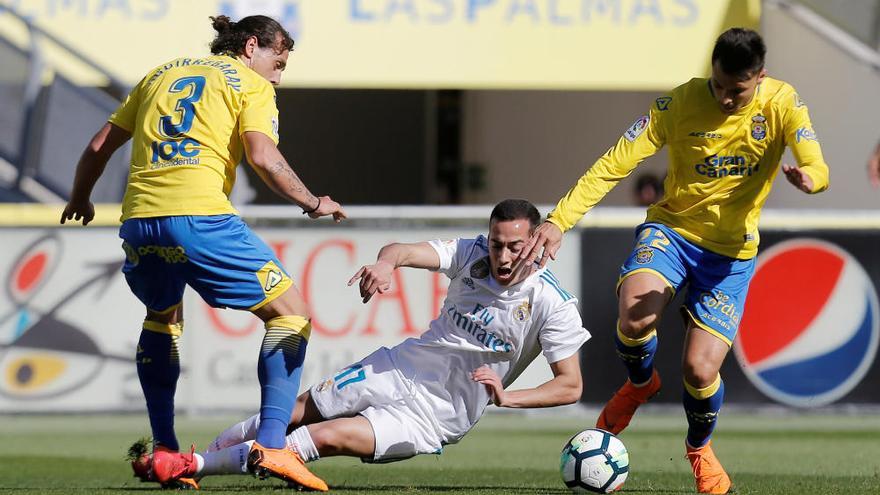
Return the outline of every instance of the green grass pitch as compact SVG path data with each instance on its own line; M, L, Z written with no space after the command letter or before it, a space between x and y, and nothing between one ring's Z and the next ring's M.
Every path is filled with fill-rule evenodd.
M442 456L427 456L388 465L365 465L354 459L328 458L310 466L328 481L334 494L438 493L515 494L567 493L558 473L559 451L568 437L593 423L596 412L586 412L580 417L533 414L491 414L484 418L474 431L459 444L447 447ZM880 420L879 416L751 415L729 412L722 416L715 437L715 449L733 479L739 494L880 494ZM88 494L152 492L155 485L135 481L122 458L129 444L147 431L145 416L0 416L0 494ZM683 494L695 492L683 450L684 414L649 409L641 413L621 437L630 452L631 472L622 494ZM245 475L207 478L201 483L204 491L243 494L267 494L287 491L279 480L259 481ZM229 419L179 419L178 432L182 442L194 442L201 448L221 429L231 423Z

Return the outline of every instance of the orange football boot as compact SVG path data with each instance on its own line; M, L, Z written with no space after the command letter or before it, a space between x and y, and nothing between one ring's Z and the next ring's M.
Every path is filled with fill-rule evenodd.
M698 493L713 494L727 494L733 492L732 482L712 450L711 441L702 447L698 448L693 448L687 445L687 451L686 456L692 466Z
M270 476L276 477L308 490L325 492L330 489L325 482L310 471L297 453L287 448L277 449L270 449L265 447L254 441L247 459L247 470L263 480Z
M603 408L596 423L596 428L608 431L616 435L627 427L638 407L645 403L657 394L661 387L661 381L658 372L654 369L652 376L648 383L640 387L635 387L629 379L614 395Z

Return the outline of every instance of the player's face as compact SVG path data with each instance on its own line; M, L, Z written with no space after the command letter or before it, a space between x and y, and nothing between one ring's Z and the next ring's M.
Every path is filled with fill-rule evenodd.
M766 75L766 70L762 69L755 73L745 75L731 75L724 72L721 68L720 62L716 60L713 64L710 82L713 95L723 113L728 114L733 114L751 102L757 88Z
M289 50L278 51L276 47L281 45L281 35L277 34L275 46L269 47L260 47L257 40L256 36L251 36L246 42L243 55L240 58L246 65L274 85L280 84L282 73L286 67L289 54Z
M286 67L289 54L288 50L277 52L275 48L271 47L257 47L254 51L251 68L274 85L280 84L282 74Z
M530 274L530 270L526 269L528 264L517 258L527 242L531 233L531 227L528 219L514 219L516 220L500 221L494 220L490 223L489 236L489 250L490 264L493 277L500 285L505 286L517 283Z

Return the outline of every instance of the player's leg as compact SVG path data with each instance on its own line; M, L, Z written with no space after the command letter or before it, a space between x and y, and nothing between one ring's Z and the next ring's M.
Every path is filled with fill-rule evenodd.
M597 421L597 427L617 434L627 427L637 408L647 401L659 391L661 384L659 376L654 369L653 363L658 341L656 327L668 302L683 283L685 272L677 251L677 245L671 241L660 227L653 224L645 224L638 229L636 246L622 267L618 289L618 326L615 336L615 342L618 354L628 373L628 379L605 406Z
M712 450L710 438L717 421L717 417L723 403L724 385L719 372L724 359L729 351L729 344L708 332L691 319L688 326L683 359L683 376L684 382L683 403L688 423L686 443L687 456L692 466L698 493L726 494L732 488L730 479Z
M146 402L155 447L163 447L173 451L179 451L179 446L174 429L174 400L177 382L180 375L180 366L178 340L183 330L183 304L179 303L164 311L155 311L148 309L137 346L136 363L137 373Z
M178 452L179 446L174 429L174 399L180 372L178 340L183 330L183 316L182 299L185 283L181 275L180 265L186 262L174 240L161 235L163 218L128 219L120 229L126 260L122 270L130 289L145 305L147 314L142 326L136 353L136 369L146 403L153 437L153 452ZM145 481L161 481L154 476L153 456L147 452L148 446L140 446L141 455L135 455L131 462L135 475Z
M178 276L181 259L171 255L177 253L172 241L159 235L162 218L151 219L129 219L121 226L119 234L124 241L122 246L126 256L122 271L132 292L146 307L147 314L142 326L137 348L136 360L138 377L145 397L155 444L176 451L179 447L174 432L174 396L180 372L178 341L183 329L182 300L184 281Z
M724 384L719 371L734 339L744 308L750 280L754 271L754 260L736 260L708 252L703 252L692 259L690 286L683 310L687 327L687 332L682 362L684 383L683 404L689 425L686 442L688 459L692 465L698 492L722 494L732 489L730 479L712 450L710 439L716 426L724 395Z
M284 447L286 429L297 393L310 327L306 304L273 251L238 217L232 214L200 217L175 217L175 228L185 247L189 260L187 282L212 306L248 310L263 320L266 331L260 349L258 361L258 375L261 388L261 420L253 449L255 458L272 458L271 464L290 464L292 471L304 465Z
M264 321L266 331L260 350L258 364L258 375L261 388L261 399L260 420L256 437L257 444L270 449L284 448L286 431L292 414L299 389L303 362L306 354L307 342L311 328L306 304L296 287L291 285L284 293L269 303L255 310L254 314Z
M209 445L207 452L213 452L256 439L256 435L260 422L260 415L256 414L244 420L229 427L218 435ZM291 444L290 433L299 426L316 423L325 420L318 410L311 398L311 393L307 390L298 396L287 430L288 434L287 439L288 448Z

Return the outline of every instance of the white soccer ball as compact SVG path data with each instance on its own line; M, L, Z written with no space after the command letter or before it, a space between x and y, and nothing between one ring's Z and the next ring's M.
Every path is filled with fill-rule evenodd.
M626 480L629 469L629 460L628 453L623 443L614 435L606 431L598 429L587 429L575 435L567 442L562 450L560 468L563 480L567 487L576 493L592 492L597 493L609 493L620 488Z

